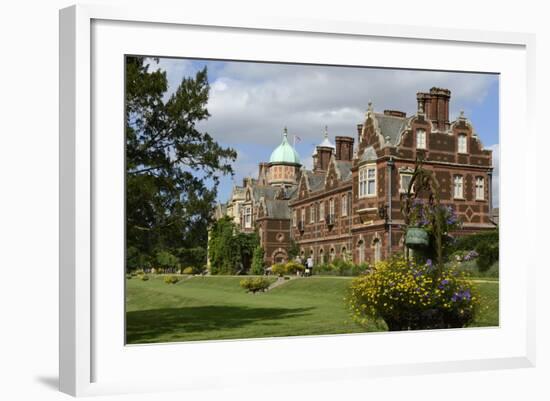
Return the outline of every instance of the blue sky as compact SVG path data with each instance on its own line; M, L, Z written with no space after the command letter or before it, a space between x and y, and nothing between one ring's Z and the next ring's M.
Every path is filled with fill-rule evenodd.
M404 111L409 115L416 112L416 92L427 91L434 86L451 89L450 120L456 119L462 109L471 121L485 148L492 149L495 168L494 181L494 204L498 205L499 84L498 75L492 74L466 73L328 66L161 58L159 64L152 63L152 69L161 68L167 72L170 93L176 88L184 77L192 76L206 65L211 89L208 107L212 117L197 126L201 129L208 132L220 143L238 150L238 159L234 166L235 177L222 177L218 191L218 201L227 201L233 184L240 184L245 176L257 174L258 162L268 160L273 149L280 143L284 126L288 127L290 142L295 135L302 139L295 146L304 164L309 168L314 147L322 141L325 124L332 142L337 134L356 137L356 125L363 122L368 103L372 101L375 111L381 112L385 109L394 109Z

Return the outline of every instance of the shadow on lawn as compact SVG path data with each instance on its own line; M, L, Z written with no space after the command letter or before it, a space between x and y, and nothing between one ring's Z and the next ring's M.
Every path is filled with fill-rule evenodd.
M160 337L181 333L183 341L185 339L183 334L237 328L262 320L274 320L306 315L308 311L315 308L255 308L232 306L198 306L196 307L171 308L126 312L126 320L127 344L135 344L153 342L158 342Z

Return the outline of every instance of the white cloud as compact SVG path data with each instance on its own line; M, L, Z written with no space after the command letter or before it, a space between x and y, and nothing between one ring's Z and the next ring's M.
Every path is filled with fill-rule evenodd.
M219 63L208 62L211 89L208 107L211 116L208 120L199 123L198 128L208 132L223 145L240 149L243 144L259 144L256 154L240 154L235 169L238 179L252 171L256 174L258 161L269 159L270 151L280 143L283 127L288 127L290 141L295 134L302 139L297 148L303 162L309 166L314 145L322 142L324 126L327 125L331 141L337 135L357 136L356 125L363 122L368 103L372 100L375 111L381 112L385 109L403 110L409 114L416 112L416 92L427 91L433 86L451 89L450 115L453 120L463 108L467 116L472 109L485 98L491 85L498 77L493 75L401 70L372 69L236 62ZM188 60L162 59L159 66L166 70L171 90L175 89L183 77L194 74L199 65ZM495 169L494 189L496 206L498 203L498 145L493 145L497 149L494 153ZM478 133L483 139L483 132Z
M278 65L255 63L229 63L217 73L218 77L211 85L211 94L208 106L212 118L200 125L216 138L228 144L237 144L243 141L250 141L275 146L280 140L280 135L284 126L303 138L305 142L318 143L322 137L322 127L328 124L330 135L356 135L356 125L362 122L368 102L372 100L376 111L392 108L405 111L409 114L416 112L416 93L437 86L448 88L452 91L451 106L451 115L456 116L462 108L468 113L468 106L485 98L489 86L496 78L488 75L433 72L308 66Z

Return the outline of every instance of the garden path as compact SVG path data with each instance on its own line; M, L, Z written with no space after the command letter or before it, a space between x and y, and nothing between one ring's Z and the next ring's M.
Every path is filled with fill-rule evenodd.
M269 291L284 284L293 280L303 278L301 277L290 277L290 278L285 280L283 277L280 277L265 290L268 291Z

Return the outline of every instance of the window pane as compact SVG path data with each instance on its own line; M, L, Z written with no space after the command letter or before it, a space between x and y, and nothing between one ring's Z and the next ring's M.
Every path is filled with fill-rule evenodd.
M402 188L405 191L407 191L410 184L410 182L412 178L412 176L408 174L406 174L401 176Z
M368 184L368 194L370 195L375 193L375 182L373 181L369 181Z

